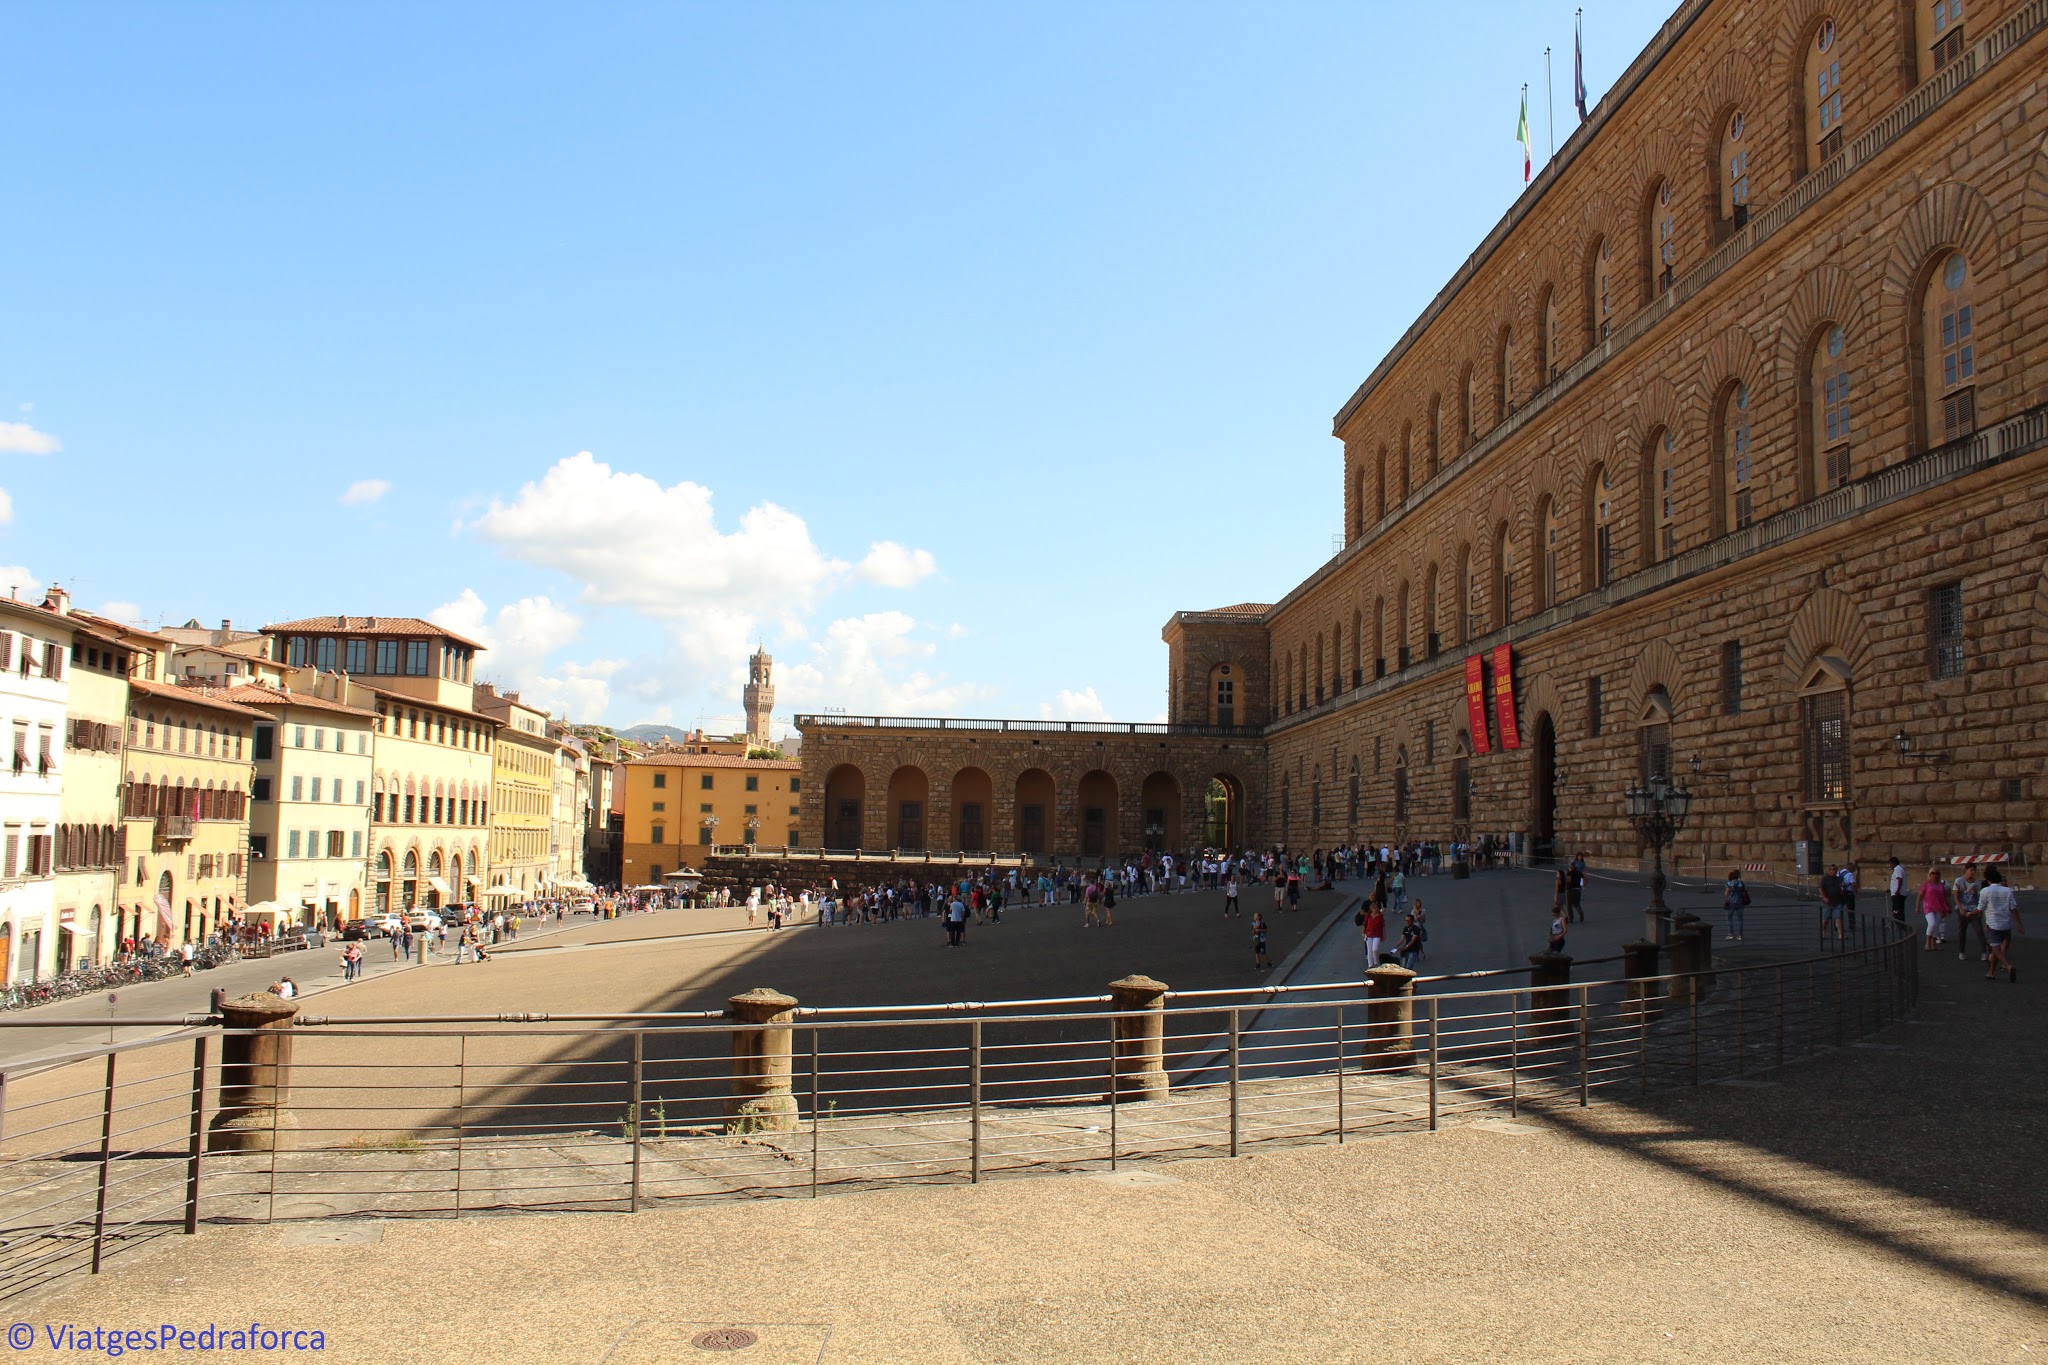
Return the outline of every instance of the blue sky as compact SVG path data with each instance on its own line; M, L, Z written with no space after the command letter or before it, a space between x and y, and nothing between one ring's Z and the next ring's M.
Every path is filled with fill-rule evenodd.
M580 719L729 724L753 638L777 656L778 720L807 709L1153 720L1164 712L1163 623L1174 610L1277 597L1329 555L1341 520L1341 458L1330 416L1522 189L1514 117L1527 80L1539 163L1545 152L1542 48L1552 45L1560 141L1570 125L1570 4L1395 5L1390 4L11 5L0 12L9 75L0 96L0 489L0 579L70 584L80 602L149 623L356 613L431 615L495 646L482 671ZM1596 4L1587 13L1587 81L1595 101L1668 16L1664 5Z

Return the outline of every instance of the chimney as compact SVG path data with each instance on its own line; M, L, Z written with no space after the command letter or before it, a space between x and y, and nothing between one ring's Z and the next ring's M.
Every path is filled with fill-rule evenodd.
M70 606L70 597L68 591L53 583L47 591L44 607L60 615L68 615Z
M228 635L232 632L231 620L227 618L223 618L221 622L221 631L223 635Z

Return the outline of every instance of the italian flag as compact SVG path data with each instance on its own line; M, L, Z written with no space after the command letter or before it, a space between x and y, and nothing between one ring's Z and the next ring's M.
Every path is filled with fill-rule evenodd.
M1532 148L1527 117L1527 90L1523 94L1516 138L1522 145L1524 152L1524 179L1527 184L1531 178L1532 162Z

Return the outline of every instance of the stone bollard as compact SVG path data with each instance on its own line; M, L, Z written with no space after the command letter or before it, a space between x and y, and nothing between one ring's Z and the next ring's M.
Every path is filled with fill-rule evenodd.
M1660 950L1656 942L1638 941L1623 945L1625 988L1624 1014L1631 1017L1647 1013L1653 1014L1659 1010L1663 992L1663 982L1651 979L1658 977Z
M1671 911L1651 908L1645 910L1644 939L1661 947L1669 943L1672 926Z
M1574 995L1568 988L1573 957L1546 951L1528 956L1531 968L1530 1029L1535 1033L1559 1032L1575 1026Z
M1164 999L1170 988L1150 977L1134 974L1110 983L1111 1007L1120 1014L1114 1021L1116 1069L1115 1091L1118 1101L1162 1100L1168 1097L1170 1081L1163 1064Z
M799 1125L799 1111L792 1089L793 1029L767 1026L792 1023L797 999L770 989L758 988L729 999L727 1016L744 1026L732 1030L733 1091L728 1103L729 1127L743 1130L794 1131Z
M1692 973L1705 973L1711 964L1710 931L1705 925L1695 922L1681 927L1674 927L1670 948L1670 972L1680 978L1672 983L1671 996L1676 1003L1695 1003L1706 998L1712 984L1712 977L1707 975L1681 975Z
M209 1125L208 1150L220 1152L260 1152L292 1147L298 1121L288 1108L294 1045L293 1020L300 1006L267 992L220 1000L218 1011L221 1026L229 1030L256 1030L248 1033L229 1033L222 1039L219 1106Z
M1397 1068L1412 1065L1415 1059L1413 983L1417 973L1393 963L1370 968L1365 974L1367 990L1367 1027L1364 1053L1367 1067Z

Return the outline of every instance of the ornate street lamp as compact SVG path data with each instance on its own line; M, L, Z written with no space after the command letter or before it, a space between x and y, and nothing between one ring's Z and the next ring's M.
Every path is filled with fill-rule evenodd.
M1623 808L1639 836L1653 850L1654 868L1651 880L1652 902L1648 913L1658 917L1668 916L1669 910L1662 899L1666 883L1662 860L1663 849L1672 843L1690 812L1693 797L1685 788L1673 786L1661 774L1652 776L1647 784L1632 786L1623 793Z

